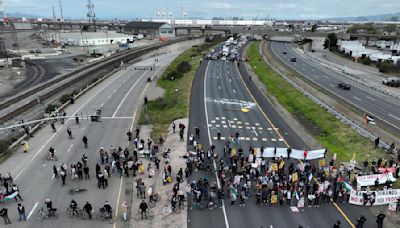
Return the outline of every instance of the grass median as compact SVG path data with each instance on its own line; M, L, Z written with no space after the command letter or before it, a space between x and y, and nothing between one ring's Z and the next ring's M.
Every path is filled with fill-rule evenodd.
M193 47L179 55L168 67L157 82L157 86L162 87L165 91L163 96L152 101L149 101L147 105L147 116L145 113L145 108L142 109L139 124L153 124L154 127L151 136L154 140L158 140L162 134L164 139L167 131L169 124L176 119L188 117L189 106L192 83L197 70L204 55L210 49L223 40L214 40L211 42L207 42ZM190 67L186 64L181 64L184 62L188 63Z
M259 61L261 58L259 51L260 42L254 42L248 47L247 52L249 59L249 64L254 72L266 86L266 92L275 97L291 114L302 122L306 121L305 126L314 128L309 130L314 136L324 147L328 148L329 153L328 156L332 156L335 152L339 161L349 161L355 153L357 162L365 161L366 157L370 161L374 158L383 157L382 150L375 150L373 144L367 139L360 135L351 128L340 121L305 96L292 86L276 72L263 61Z

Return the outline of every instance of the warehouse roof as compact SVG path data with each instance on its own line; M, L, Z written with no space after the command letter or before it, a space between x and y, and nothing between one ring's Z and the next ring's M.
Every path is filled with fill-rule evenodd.
M159 22L154 22L136 21L131 21L125 25L125 27L130 28L150 29L158 29L163 25L167 23Z

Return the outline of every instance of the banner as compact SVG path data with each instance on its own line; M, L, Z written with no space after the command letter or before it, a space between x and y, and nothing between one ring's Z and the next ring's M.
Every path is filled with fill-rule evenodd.
M371 192L375 192L376 196L374 205L383 205L392 203L397 202L397 200L400 196L400 189L391 189L393 190L375 191L371 191L367 193L371 194L373 193ZM359 205L363 205L364 201L363 194L368 192L366 191L351 191L350 194L349 204Z
M357 176L357 185L362 186L371 186L375 185L375 181L378 179L379 180L379 184L385 184L388 179L392 181L393 182L397 180L394 178L392 173L388 173L386 174L375 174L371 175Z
M286 158L288 157L287 148L283 148L267 147L262 152L261 156L265 158L268 157L282 157ZM315 159L324 158L325 153L326 149L321 149L317 150L313 150L309 151L308 152L306 160L313 160ZM290 158L298 159L303 160L304 158L304 150L292 149L292 151L290 154ZM257 151L256 156L258 157L261 155Z

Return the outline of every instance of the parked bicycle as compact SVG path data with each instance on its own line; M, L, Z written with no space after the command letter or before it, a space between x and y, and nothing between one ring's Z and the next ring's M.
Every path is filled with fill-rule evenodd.
M68 206L67 211L66 213L68 218L72 218L75 217L80 218L84 216L84 214L87 214L81 209L77 208L75 211L69 207Z
M149 199L148 206L151 208L153 208L157 205L155 204L161 200L161 196L157 193L156 193L151 196L150 197L150 201Z
M181 210L179 207L175 207L173 208L170 206L166 206L168 207L164 207L162 210L162 213L165 215L169 215L173 213L174 212L176 214L180 214Z
M46 160L49 161L58 161L58 157L55 155L50 154L52 153L47 153L43 156L43 160L46 161Z

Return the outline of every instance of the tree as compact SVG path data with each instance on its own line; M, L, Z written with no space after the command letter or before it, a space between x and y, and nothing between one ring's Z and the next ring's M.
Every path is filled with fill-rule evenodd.
M318 27L317 24L313 24L311 30L311 32L315 32L316 31Z
M332 50L337 48L337 37L335 33L329 33L326 39L325 40L324 47L325 49L330 48L328 49Z
M179 63L176 69L177 69L177 71L183 74L191 70L191 66L189 62L185 61L181 61L183 62Z

